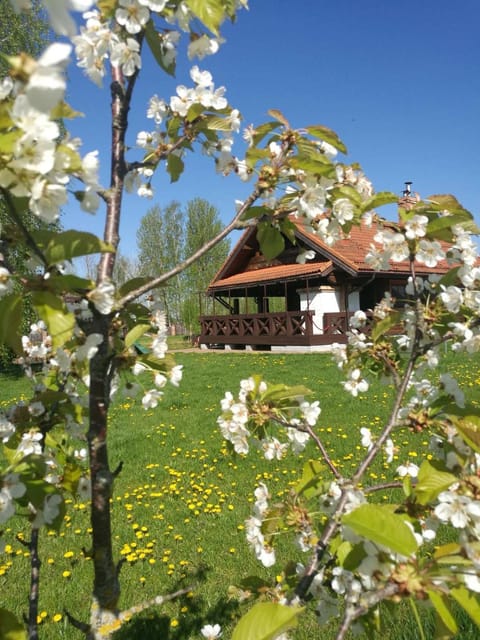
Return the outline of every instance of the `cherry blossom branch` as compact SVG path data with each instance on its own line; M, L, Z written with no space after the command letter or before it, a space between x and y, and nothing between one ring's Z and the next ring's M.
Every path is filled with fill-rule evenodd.
M325 462L337 480L343 480L343 477L337 469L324 445L317 434L309 424L305 422L301 424L293 424L276 416L273 414L267 414L269 420L287 428L292 428L304 433L308 433L319 449Z
M329 543L333 536L335 535L340 524L340 519L348 500L348 495L347 488L343 486L341 495L335 512L327 523L315 547L314 554L310 563L305 570L294 591L294 598L298 598L303 602L317 573Z
M232 231L241 227L240 219L245 211L259 198L261 192L257 187L252 194L245 200L230 223L223 228L220 232L185 260L178 264L177 266L158 277L154 278L144 285L133 290L120 299L117 303L117 307L120 308L144 294L160 286L167 281L184 270L213 248L217 244L232 232Z
M417 303L416 310L416 328L409 359L399 387L397 391L389 419L378 439L377 438L359 466L352 478L353 483L357 484L361 479L368 468L377 455L397 424L398 414L401 407L410 383L410 381L419 353L418 347L420 338L419 323L419 316L420 312Z
M384 600L393 596L399 591L399 585L395 583L388 583L385 587L365 596L364 601L355 608L347 606L345 612L341 625L336 636L336 640L344 640L344 639L352 624L356 620L367 613L370 609Z

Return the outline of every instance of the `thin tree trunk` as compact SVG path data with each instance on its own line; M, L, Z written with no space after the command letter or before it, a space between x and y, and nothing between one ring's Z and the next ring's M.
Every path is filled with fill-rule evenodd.
M94 586L93 591L94 607L112 612L116 611L120 592L117 568L113 560L110 499L113 491L113 475L109 466L107 443L109 394L110 390L110 361L108 339L109 316L99 316L95 321L97 332L102 334L104 338L90 364L90 422L87 437L89 447L92 490L91 519L92 533L92 547L94 571Z

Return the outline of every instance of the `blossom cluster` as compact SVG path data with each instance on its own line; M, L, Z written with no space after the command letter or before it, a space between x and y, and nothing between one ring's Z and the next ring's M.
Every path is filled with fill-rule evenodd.
M223 437L232 444L236 453L247 454L252 443L262 451L266 460L282 459L289 448L295 453L301 452L305 447L310 437L309 431L316 423L321 411L318 401L308 402L300 393L292 399L285 388L285 399L289 402L282 403L281 394L275 393L275 402L269 393L276 389L257 377L251 377L241 381L239 394L236 399L231 392L227 392L221 402L222 414L216 419ZM284 432L286 439L282 442L267 431L269 424L273 432L277 427Z
M21 57L11 58L10 62L15 73L15 81L8 76L0 82L0 98L8 107L9 117L2 122L2 134L7 134L12 141L9 150L2 154L0 161L0 187L7 189L14 198L27 198L31 212L48 223L57 220L60 208L67 200L67 188L72 176L81 180L84 185L78 196L85 211L94 212L99 205L98 163L97 152L91 152L82 159L79 154L80 141L66 136L61 141L59 124L52 111L61 107L66 87L65 72L72 46L62 43L54 43L48 47L37 61Z

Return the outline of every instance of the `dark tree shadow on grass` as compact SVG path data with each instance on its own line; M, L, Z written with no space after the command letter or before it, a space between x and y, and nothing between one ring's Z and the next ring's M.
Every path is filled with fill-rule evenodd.
M166 615L164 607L154 607L135 617L125 625L113 636L114 640L187 640L195 638L201 638L201 628L206 624L219 624L222 628L227 625L240 616L240 607L238 601L230 600L226 597L222 596L213 604L208 605L202 596L202 590L201 583L205 581L209 568L201 567L195 574L192 584L196 584L192 590L193 596L185 595L180 597L168 605L171 615ZM185 587L187 583L183 580L175 585L170 591L172 592ZM173 628L171 623L173 619L179 622ZM182 607L187 610L181 612Z

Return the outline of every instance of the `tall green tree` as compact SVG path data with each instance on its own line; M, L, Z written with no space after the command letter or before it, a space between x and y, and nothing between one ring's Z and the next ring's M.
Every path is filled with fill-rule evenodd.
M184 256L184 235L185 215L179 202L173 201L163 209L156 205L149 209L141 221L137 233L137 243L139 251L138 260L141 275L153 277L172 269L182 261ZM182 318L182 277L178 275L169 280L168 284L159 291L170 324L180 322Z
M184 272L185 282L185 294L183 312L185 324L191 333L197 333L199 326L198 316L207 309L201 302L203 293L228 255L230 244L229 239L225 239L213 248L209 253L202 256ZM218 209L206 200L199 198L195 198L187 203L187 219L185 239L185 255L190 256L200 249L203 245L220 232L223 226L220 217Z

